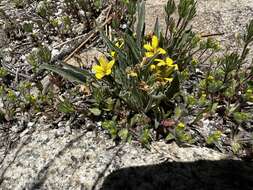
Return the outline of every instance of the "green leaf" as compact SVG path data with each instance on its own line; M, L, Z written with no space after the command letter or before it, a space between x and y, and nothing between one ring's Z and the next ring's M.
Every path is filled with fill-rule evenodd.
M237 122L240 124L247 121L251 118L253 117L248 113L244 112L234 112L233 115L233 117L236 121Z
M175 109L175 119L179 119L181 117L182 113L182 110L178 105Z
M59 104L57 105L58 111L63 112L61 113L66 113L66 114L75 112L75 109L73 105L69 100L65 99L62 101L60 100Z
M212 144L216 142L218 142L221 137L222 133L221 131L216 131L208 137L206 141L208 145L209 144Z
M144 128L143 130L140 138L142 138L140 140L143 146L148 146L148 145L152 139L151 136L150 130L148 128Z
M83 84L86 82L86 76L83 74L77 73L79 72L74 72L73 70L67 69L62 68L62 67L50 65L48 64L44 64L40 66L40 69L46 69L56 73L69 80Z
M102 128L106 129L110 134L112 138L116 138L117 136L117 131L118 133L117 126L117 125L115 121L113 120L109 120L102 122Z
M125 36L126 40L125 40L127 45L128 45L131 51L134 56L134 58L138 61L136 62L140 62L141 58L141 51L138 47L135 41L132 36L131 36L127 34Z
M160 31L159 20L157 16L154 28L154 33L158 38L159 40L160 38Z
M89 110L93 115L97 116L101 115L101 110L97 108L89 108Z
M95 78L94 76L95 75L86 70L82 69L78 67L73 66L69 64L63 63L60 64L63 66L63 67L76 73L80 73L78 74L86 76L89 77L87 76Z
M167 92L165 92L167 96L169 99L173 98L174 95L180 91L180 83L178 75L176 75L171 83L170 87L165 91Z
M137 10L138 16L136 33L137 35L137 43L140 49L142 45L143 35L144 35L145 23L145 1L142 0L142 1L137 4Z
M24 23L23 28L25 32L30 33L33 31L33 23Z
M218 106L218 103L213 103L211 107L210 111L213 115L216 111Z
M168 141L170 141L175 139L175 136L171 133L170 133L166 136L165 140Z
M118 133L119 136L122 140L126 141L128 137L129 131L128 133L128 129L124 128L125 129L121 129Z
M39 48L37 52L37 55L41 63L49 63L51 60L51 52L46 46L43 46L39 47Z
M235 154L238 153L241 148L241 145L237 142L233 142L231 145L233 153Z
M176 9L175 1L173 0L168 0L166 6L165 7L165 11L167 15L167 17L170 17L171 14L174 13L174 12Z
M253 40L253 20L249 20L251 21L247 24L247 30L245 35L244 36L244 42L247 44L251 43Z
M178 13L180 17L180 18L184 18L185 19L190 20L195 16L196 12L196 2L193 0L180 0L180 2L178 6Z

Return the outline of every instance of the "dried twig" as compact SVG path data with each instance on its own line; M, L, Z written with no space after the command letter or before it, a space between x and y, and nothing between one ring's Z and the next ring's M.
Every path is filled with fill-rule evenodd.
M214 33L212 34L204 34L200 36L204 38L207 37L218 36L225 35L225 33Z
M87 38L73 51L68 57L64 59L64 62L66 62L76 53L89 41L93 36L94 38L94 36L99 30L99 29L103 27L107 24L112 20L112 17L109 17L102 25L98 27L94 30L93 31L88 38Z

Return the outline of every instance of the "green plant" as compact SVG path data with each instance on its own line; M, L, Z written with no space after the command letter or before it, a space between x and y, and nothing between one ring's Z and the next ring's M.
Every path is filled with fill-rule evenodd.
M63 67L44 64L42 68L48 69L74 81L88 85L92 93L90 112L97 116L103 116L107 118L103 128L107 129L114 138L124 128L124 134L138 136L142 144L148 144L153 138L151 131L154 130L159 134L162 127L161 134L168 140L174 139L180 142L193 143L193 138L188 131L187 127L195 124L203 118L219 115L234 123L242 124L245 120L249 120L252 108L248 113L244 108L248 101L252 101L252 77L253 71L252 64L245 68L246 64L246 58L249 52L248 46L253 40L253 21L247 26L247 30L242 39L244 44L241 54L237 52L228 52L223 56L215 59L213 55L221 49L218 41L212 38L203 38L198 34L192 31L190 24L196 13L196 0L181 0L177 6L173 0L169 0L165 6L166 18L166 29L164 34L160 31L158 18L156 21L153 32L149 33L145 32L145 1L138 1L136 5L129 5L129 2L124 2L126 6L132 6L132 10L136 10L136 18L131 11L130 20L125 31L112 33L112 40L108 38L101 29L100 33L102 38L107 46L107 50L104 55L96 59L97 63L89 70L84 70L63 64ZM207 144L211 144L219 140L222 131L212 133L206 140ZM188 125L181 123L189 114L193 118ZM197 69L205 70L205 74L200 77L197 73ZM173 121L167 126L162 123L167 120ZM208 67L203 69L203 63L207 63ZM120 106L122 111L117 110Z
M28 63L32 66L33 71L36 72L39 66L43 63L46 64L44 63L49 63L51 60L51 54L50 50L46 47L45 46L41 46L38 48L33 49L31 53L27 55L26 59Z
M88 80L92 80L91 84L93 89L97 89L97 85L105 95L105 97L111 97L113 101L119 100L120 104L126 107L134 113L146 116L152 119L151 123L157 121L158 122L168 116L174 109L173 97L180 91L181 77L181 73L192 60L193 54L188 51L181 51L181 46L187 46L190 50L192 47L192 40L196 38L194 33L187 27L189 21L193 18L195 10L195 2L189 1L189 6L183 7L183 0L179 6L179 19L178 23L170 33L163 36L159 29L158 20L155 26L154 33L150 35L145 35L144 29L145 7L144 2L137 3L137 26L135 31L133 31L134 26L129 26L128 31L119 36L115 37L119 40L111 41L101 31L101 35L108 47L110 51L98 59L98 64L93 66L94 77L91 73L87 74ZM167 4L167 17L171 18L171 15L175 10L168 12L170 4ZM76 67L74 73L71 74L72 78L77 76L80 72ZM172 23L168 23L168 28L174 27ZM63 69L58 68L58 73L62 74ZM52 66L45 65L43 66L52 70ZM53 71L57 71L55 67ZM178 60L175 63L174 59Z

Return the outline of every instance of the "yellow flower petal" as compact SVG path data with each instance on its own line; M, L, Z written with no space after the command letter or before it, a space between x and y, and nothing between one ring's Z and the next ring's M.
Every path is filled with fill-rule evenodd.
M107 63L108 62L104 56L100 56L99 58L99 62L102 68L105 68Z
M95 75L97 79L101 79L105 76L103 72L97 72Z
M167 82L172 82L173 80L173 78L165 78L163 79Z
M92 71L97 73L98 72L102 72L103 70L103 68L102 67L98 65L94 65L92 68Z
M160 53L158 54L164 54L162 55L166 54L166 52L163 48L159 48L156 50Z
M111 51L111 53L110 53L112 57L115 57L116 53L115 51Z
M156 65L160 67L162 66L165 66L166 65L165 61L161 60L162 61L158 61L160 62Z
M128 75L132 77L137 77L138 76L136 72L131 71Z
M156 69L156 67L153 63L151 66L150 64L150 70L152 71Z
M115 60L111 60L106 66L105 71L106 75L110 75L112 71L113 70L111 70L115 62Z
M155 49L158 47L159 43L157 36L154 35L152 38L152 48Z
M179 128L185 128L185 124L181 122L176 126Z
M210 75L209 75L207 79L208 80L212 81L213 79L214 81L214 77Z
M166 63L168 66L172 66L173 64L173 60L171 58L167 57L166 59Z
M176 64L172 65L175 67L175 70L179 70L178 65Z
M114 59L112 60L108 63L108 67L111 69L115 63L115 60Z
M122 38L119 42L116 42L115 46L119 48L123 48L122 47L124 44L124 42Z
M162 62L164 60L160 59L154 59L154 61L158 62Z
M145 57L149 58L154 56L155 54L152 52L146 52L145 55Z
M117 42L116 41L115 46L119 48L120 46L119 42Z
M144 47L147 51L153 51L153 49L151 45L149 44L145 44Z
M105 71L105 75L109 75L113 72L111 71L113 70L109 69Z

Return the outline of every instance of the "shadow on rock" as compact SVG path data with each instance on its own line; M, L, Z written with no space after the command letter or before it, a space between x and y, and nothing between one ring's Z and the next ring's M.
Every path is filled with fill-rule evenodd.
M249 162L230 160L211 161L203 160L193 162L167 162L156 165L152 165L136 167L125 168L115 171L106 177L101 190L172 190L240 190L253 190L253 162Z

